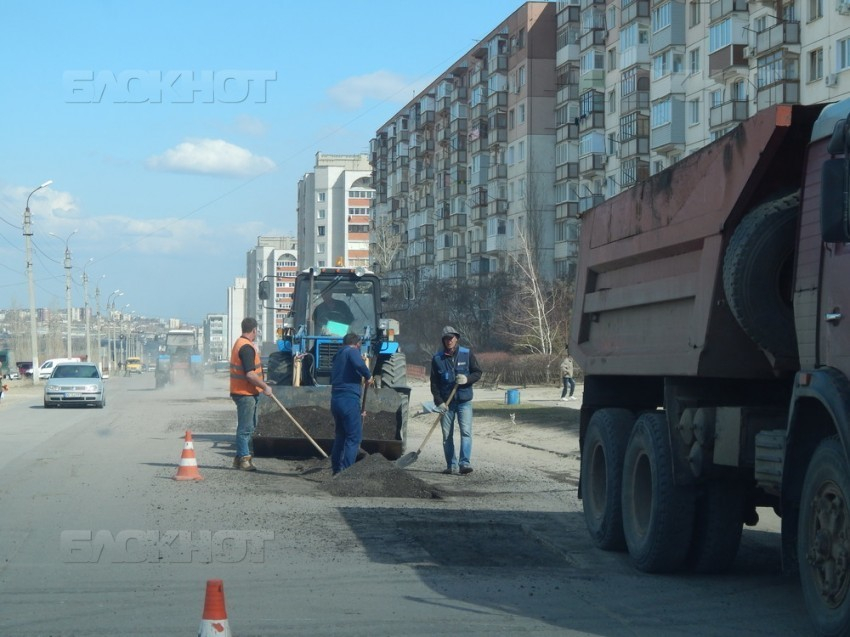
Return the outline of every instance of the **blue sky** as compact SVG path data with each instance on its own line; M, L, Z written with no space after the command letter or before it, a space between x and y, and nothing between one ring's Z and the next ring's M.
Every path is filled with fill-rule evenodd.
M82 272L85 265L93 310L98 285L103 306L113 289L124 292L117 305L142 316L173 317L198 324L206 314L225 312L226 288L245 272L245 255L262 235L296 234L296 182L313 167L316 152L347 154L365 152L377 128L523 3L518 0L432 0L425 2L316 0L312 2L259 1L207 2L7 0L0 5L0 73L5 83L0 127L0 308L28 308L23 214L28 194L50 178L54 183L31 196L37 306L65 310L65 241L72 253L73 306L83 306Z

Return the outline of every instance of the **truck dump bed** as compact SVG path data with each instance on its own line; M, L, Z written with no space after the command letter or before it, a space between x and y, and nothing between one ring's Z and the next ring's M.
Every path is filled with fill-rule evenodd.
M770 377L776 373L775 363L745 335L726 305L722 282L722 264L725 247L741 217L756 204L799 188L805 147L820 107L780 105L764 110L722 138L653 177L588 211L582 221L571 351L587 375L654 375L679 376Z

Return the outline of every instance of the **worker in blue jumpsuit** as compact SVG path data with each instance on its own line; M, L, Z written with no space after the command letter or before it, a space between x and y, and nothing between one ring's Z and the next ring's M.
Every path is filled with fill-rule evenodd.
M335 422L335 438L331 453L332 471L334 475L354 464L362 438L361 379L365 379L371 385L374 381L360 353L361 336L349 332L343 339L343 346L334 357L331 374L332 393L331 398L331 409Z

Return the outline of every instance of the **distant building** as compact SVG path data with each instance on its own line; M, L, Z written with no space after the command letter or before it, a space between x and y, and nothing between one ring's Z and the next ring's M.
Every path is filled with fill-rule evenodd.
M247 279L244 277L236 277L233 285L227 289L228 342L230 347L241 334L241 322L247 315Z
M260 342L265 353L271 349L277 338L277 331L283 327L283 318L289 311L294 288L294 282L297 269L297 240L292 237L261 237L257 241L257 246L247 253L246 302L247 316L252 316L257 319L260 332ZM271 282L273 297L264 301L259 298L259 283L265 280Z
M369 266L369 230L370 210L375 194L372 184L372 169L367 155L335 155L318 152L316 156L316 161L313 172L306 173L298 184L298 265L301 270L311 267L344 266Z
M228 360L230 351L232 345L228 340L228 318L226 314L208 314L204 322L203 331L203 346L207 361L213 361Z

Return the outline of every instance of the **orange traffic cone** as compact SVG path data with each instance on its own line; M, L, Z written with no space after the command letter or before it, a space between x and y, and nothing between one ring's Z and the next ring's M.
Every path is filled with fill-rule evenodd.
M223 588L223 580L219 579L207 580L203 614L198 633L198 637L232 637L227 617Z
M175 480L204 480L198 469L197 462L194 451L191 432L187 430L185 436L185 440L180 462L177 473L174 477Z

